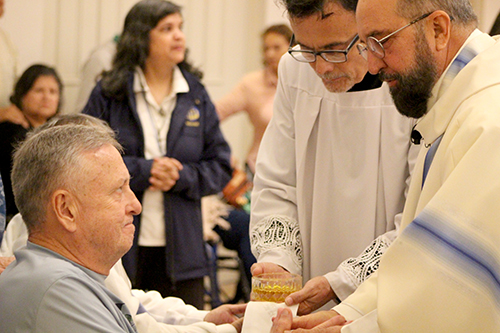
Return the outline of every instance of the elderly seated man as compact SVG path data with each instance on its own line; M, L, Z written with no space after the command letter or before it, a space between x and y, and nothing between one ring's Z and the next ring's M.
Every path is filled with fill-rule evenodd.
M14 194L29 231L28 245L16 252L16 260L0 276L0 321L5 331L82 332L137 332L127 305L104 286L104 280L113 266L130 247L134 233L132 216L141 212L141 206L129 188L130 177L119 152L120 146L106 128L70 124L48 128L31 135L15 154L13 172ZM201 330L178 330L171 326L166 332L193 332ZM155 331L159 331L156 326L150 326ZM218 332L208 328L206 332Z

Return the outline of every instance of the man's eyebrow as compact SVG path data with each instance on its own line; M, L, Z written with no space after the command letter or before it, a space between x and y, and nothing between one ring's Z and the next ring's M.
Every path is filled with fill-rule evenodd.
M385 29L381 30L375 30L371 31L368 35L367 33L367 37L373 36L388 35L390 33L388 29Z
M121 185L118 187L120 187L129 183L131 178L129 177L123 177L121 178L117 181L117 184Z
M319 49L321 50L328 49L339 46L343 45L347 45L350 41L346 41L344 42L333 42L329 44L321 46ZM299 41L297 41L297 44L304 47L305 48L313 50L315 49L311 47L304 44Z

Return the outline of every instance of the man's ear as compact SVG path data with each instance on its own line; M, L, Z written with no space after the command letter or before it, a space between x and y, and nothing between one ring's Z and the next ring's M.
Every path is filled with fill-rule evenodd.
M72 194L66 190L56 190L52 196L51 204L55 215L58 221L62 226L65 229L69 232L75 232L77 225L75 220L75 216L77 209L77 205L76 199L73 194Z
M433 31L432 29L433 35L434 43L436 51L441 51L447 47L450 40L451 34L451 19L449 15L445 12L441 10L437 10L432 14L430 16L430 21L432 25Z

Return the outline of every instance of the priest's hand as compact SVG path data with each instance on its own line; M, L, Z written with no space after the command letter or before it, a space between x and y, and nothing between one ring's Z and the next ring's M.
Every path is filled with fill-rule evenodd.
M336 325L343 325L346 323L345 319L333 310L327 311L320 311L307 315L294 318L292 328L296 329L297 328L310 329L320 327L328 327Z
M328 281L324 276L318 276L308 281L301 290L293 293L286 298L285 303L289 306L299 304L298 313L299 316L308 314L318 309L329 301L335 298L335 294Z
M261 275L259 274L268 273L276 273L289 272L282 267L276 264L268 262L259 262L261 263L256 263L251 266L251 272L252 276Z
M287 308L279 308L277 312L277 316L272 319L273 323L270 333L282 333L286 331L290 331L292 327L293 318L291 310Z
M289 332L306 333L340 333L342 328L346 323L344 318L333 311L324 311L318 316L311 317L314 315L292 318L292 312L287 308L279 308L276 318L273 318L273 325L270 333L285 333ZM333 312L327 314L326 312Z

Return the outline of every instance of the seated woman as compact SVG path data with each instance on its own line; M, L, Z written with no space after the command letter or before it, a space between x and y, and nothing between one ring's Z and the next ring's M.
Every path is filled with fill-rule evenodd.
M55 69L41 64L35 64L26 69L15 85L13 94L10 98L11 102L21 110L24 116L29 123L29 128L27 129L22 126L9 121L0 123L0 154L1 158L0 167L0 172L4 187L6 206L7 222L18 212L13 196L10 176L12 160L12 155L17 143L23 140L30 129L35 128L43 124L49 119L59 112L61 105L62 83Z

